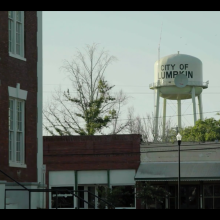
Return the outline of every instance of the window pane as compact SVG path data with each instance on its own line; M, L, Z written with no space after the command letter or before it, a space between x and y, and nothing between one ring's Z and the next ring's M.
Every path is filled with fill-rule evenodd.
M94 208L95 204L95 196L92 194L95 194L95 187L88 187L88 192L89 190L88 195L88 202L91 204L88 204L88 208ZM90 192L92 193L89 193Z
M220 185L214 185L214 196L220 196Z
M160 200L162 201L156 201L156 209L165 209L165 198L164 198L162 199Z
M176 195L176 190L175 192L176 188L175 186L169 186L169 191L171 195L169 196L171 197L175 197Z
M21 22L21 11L16 11L16 20L20 22Z
M220 209L220 198L215 198L214 201L214 209Z
M72 193L67 191L66 190L66 189L72 191L75 189L72 187L53 187L50 189L57 189L57 196L56 198L56 193L55 191L51 193L52 198L51 199L52 208L56 208L56 204L58 208L74 208L74 198Z
M84 208L85 206L84 205L84 201L82 200L83 198L84 200L84 191L83 193L84 189L84 186L78 186L78 190L81 191L79 193L79 197L82 198L82 199L80 199L79 198L79 208Z
M191 187L189 185L188 190L188 194L189 192L188 197L189 195L188 200L188 208L190 209L194 209L198 208L198 188L197 186L193 187L195 186Z
M13 101L11 100L9 100L9 130L13 130Z
M16 160L17 162L21 162L21 156L20 158L21 152L21 138L22 134L19 132L17 132L17 136L16 147Z
M213 185L204 185L204 194L205 198L207 196L213 196Z
M8 16L9 18L13 18L13 11L8 11Z
M21 24L16 22L16 53L20 55L21 55L20 51L21 52L20 48L21 46L21 37L20 39L21 31Z
M213 209L213 198L205 198L204 201L204 208L207 209Z
M8 22L8 36L9 38L8 37L9 41L9 52L13 52L13 20L9 19Z
M22 104L23 103L19 102L17 104L17 131L22 131Z
M12 155L12 151L13 147L12 149L13 145L13 137L14 133L13 132L9 132L9 159L11 162L13 158Z
M170 198L170 204L169 208L171 209L175 209L176 205L175 207L175 198Z

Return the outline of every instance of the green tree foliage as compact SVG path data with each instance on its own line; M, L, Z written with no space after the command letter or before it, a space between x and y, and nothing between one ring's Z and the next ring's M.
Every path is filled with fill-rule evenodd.
M187 127L181 130L182 137L182 141L195 141L202 142L209 141L213 141L217 139L220 139L220 120L216 120L213 118L207 118L204 120L199 120L197 121L195 126L191 127Z
M107 128L111 125L114 125L114 129L112 129L112 133L116 134L123 130L127 126L127 122L118 122L118 118L120 114L121 107L127 98L121 90L118 95L110 95L113 87L105 80L104 73L106 69L112 62L116 60L115 56L111 56L103 48L101 51L97 51L98 47L95 43L91 46L87 45L84 53L78 50L72 61L64 61L62 68L69 78L69 79L73 86L72 90L68 89L66 91L58 90L54 93L53 98L48 105L44 107L43 116L44 114L44 129L51 135L74 135L72 134L86 135L103 134L103 129Z
M157 202L161 202L163 198L167 197L171 194L162 187L160 186L154 186L147 182L137 182L136 185L137 190L136 191L136 198L140 199L143 205L147 205L148 206L153 203Z

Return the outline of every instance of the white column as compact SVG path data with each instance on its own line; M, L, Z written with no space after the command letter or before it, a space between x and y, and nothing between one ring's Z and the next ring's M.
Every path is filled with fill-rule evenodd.
M42 84L43 79L42 75L43 70L42 51L42 11L37 11L37 87L38 85L37 92L37 182L43 184L43 145L42 118L42 103L43 97L42 88L43 82ZM42 193L39 193L39 207L43 208L44 204L43 202L44 200L44 193L40 192Z
M159 89L155 89L155 98L154 113L154 135L155 135L154 139L156 142L158 135L158 125L159 109L159 96L160 92Z
M178 128L180 129L182 127L181 122L181 100L177 100L177 108L178 112L177 110L178 124Z
M191 93L192 93L192 97L193 109L194 121L194 125L195 125L197 120L196 111L196 106L195 93L195 87L193 87Z
M38 147L37 154L37 171L38 175L37 182L40 183L38 182L42 183L43 173L42 174L43 162L43 141L42 122L42 102L43 98L42 91L42 80L43 82L42 74L43 70L42 65L42 20L42 11L37 11L37 47L38 51L37 55L37 77L38 81L37 83L38 87L37 92L37 137L37 149Z
M203 111L202 98L202 92L198 97L198 106L200 119L203 120Z
M165 133L166 121L166 104L167 100L164 98L163 103L163 139L165 137Z

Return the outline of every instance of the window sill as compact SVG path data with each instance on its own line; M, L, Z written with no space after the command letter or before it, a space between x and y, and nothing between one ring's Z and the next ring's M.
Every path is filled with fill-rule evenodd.
M9 51L9 56L13 57L14 58L19 59L23 61L27 61L25 60L27 59L19 55L14 54L10 52Z
M19 163L13 162L9 162L9 167L14 167L23 168L27 168L27 166L28 165Z

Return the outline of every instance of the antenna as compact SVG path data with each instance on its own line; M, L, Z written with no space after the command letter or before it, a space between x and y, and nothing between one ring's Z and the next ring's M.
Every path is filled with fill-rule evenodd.
M160 47L162 32L162 30L163 22L161 26L161 31L159 40L158 49L158 69L159 69L160 63ZM158 71L158 80L159 78L159 70Z

